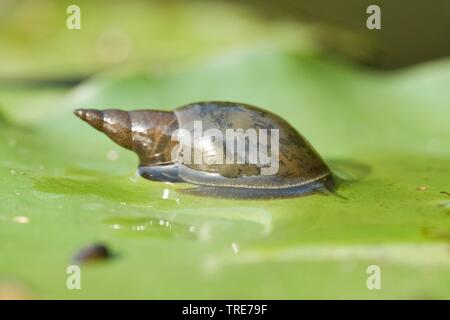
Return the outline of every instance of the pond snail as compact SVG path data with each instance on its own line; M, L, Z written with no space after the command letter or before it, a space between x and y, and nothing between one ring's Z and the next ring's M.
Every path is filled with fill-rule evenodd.
M316 151L292 126L275 114L247 104L228 102L209 101L189 104L170 111L145 110L125 111L114 109L103 110L87 109L78 109L73 112L79 117L123 147L135 152L139 158L139 174L145 178L158 181L179 182L187 182L199 186L181 190L193 194L231 198L273 198L299 196L315 192L330 191L334 188L334 179L329 169Z

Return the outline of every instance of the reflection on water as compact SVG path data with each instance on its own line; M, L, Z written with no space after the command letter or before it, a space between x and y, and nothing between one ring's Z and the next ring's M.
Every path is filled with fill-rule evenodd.
M21 224L25 224L29 223L29 218L26 216L15 216L13 220L15 222Z
M150 211L144 216L127 216L123 215L111 217L104 219L104 223L117 234L123 236L144 236L163 239L179 238L199 241L205 243L221 243L219 242L231 243L231 248L235 253L239 252L239 244L235 241L251 240L263 237L270 233L272 226L272 220L271 215L263 209L250 207L242 207L238 208L205 208Z
M180 193L180 188L185 188L187 184L152 182L140 178L136 181L130 181L130 177L136 175L116 176L87 169L69 168L56 175L35 177L33 186L36 196L44 200L63 201L67 203L64 207L71 211L72 197L81 197L76 201L76 209L79 215L86 214L98 221L102 221L109 235L121 237L138 237L152 239L173 239L186 240L201 246L218 245L222 251L239 256L251 243L260 243L268 238L281 240L295 238L311 229L327 210L316 210L311 205L317 206L317 197L323 197L323 206L332 205L342 200L335 197L325 197L320 195L302 198L285 199L277 201L228 200L212 198L203 198Z
M444 243L419 243L415 244L363 245L360 244L348 245L319 245L321 244L294 246L276 250L258 249L249 250L243 254L232 258L228 255L224 255L219 259L218 263L240 264L256 264L266 262L273 262L286 263L299 261L308 262L313 262L324 261L331 262L336 261L344 263L353 263L356 261L383 261L392 264L414 266L441 266L446 267L450 266L450 256L448 253L448 245Z
M195 239L196 235L190 231L190 226L186 224L162 219L145 217L128 217L119 216L105 219L104 222L106 224L119 235L132 236L145 236L154 238L167 239L174 238Z

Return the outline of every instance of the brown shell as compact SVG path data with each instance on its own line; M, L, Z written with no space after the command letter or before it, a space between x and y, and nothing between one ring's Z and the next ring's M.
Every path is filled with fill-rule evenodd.
M185 106L175 110L178 121L179 127L186 129L193 135L193 122L201 119L203 130L214 129L224 130L238 128L244 131L251 129L279 129L279 161L278 172L274 175L261 175L261 169L265 166L261 163L253 164L184 164L180 169L180 176L186 181L203 185L216 185L237 187L270 188L290 187L304 184L330 175L330 171L313 147L291 126L284 120L274 114L250 105L227 102L202 102ZM216 150L203 151L203 157L207 156L208 152L214 154ZM215 173L214 177L207 173ZM227 149L222 145L217 147ZM248 142L245 149L248 150Z
M253 106L240 103L210 101L190 104L179 108L172 112L165 111L143 110L126 112L119 110L76 110L75 114L109 136L113 140L122 146L136 152L140 160L140 171L145 177L155 180L184 181L200 185L230 188L271 189L290 189L315 183L326 181L328 185L332 179L330 170L307 140L283 119L272 113ZM203 131L216 128L226 136L226 130L239 128L245 132L249 129L254 129L258 132L262 129L279 129L279 154L278 170L275 174L263 175L261 173L267 165L262 163L204 163L186 163L182 145L172 137L176 129L182 129L188 132L194 137L194 121L201 121ZM222 150L227 157L225 142L219 141L208 148L203 148L201 152L204 160ZM251 147L246 139L246 151ZM267 145L270 149L271 143L269 138ZM202 137L203 140L211 137Z

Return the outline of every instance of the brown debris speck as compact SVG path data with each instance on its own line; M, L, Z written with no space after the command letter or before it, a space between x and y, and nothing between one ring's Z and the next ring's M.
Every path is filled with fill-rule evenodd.
M99 261L108 259L112 257L111 253L107 246L103 244L92 244L81 249L74 255L73 259L74 263L79 264L90 262Z

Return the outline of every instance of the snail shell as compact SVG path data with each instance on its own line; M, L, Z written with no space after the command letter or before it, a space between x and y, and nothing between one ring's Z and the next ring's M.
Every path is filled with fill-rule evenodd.
M195 194L237 198L268 198L304 195L315 191L330 190L334 187L334 181L330 170L307 140L283 119L274 114L256 107L240 103L209 101L195 103L180 107L173 111L139 110L135 111L82 109L76 109L74 113L95 128L104 133L121 146L135 152L139 158L139 173L144 177L151 180L176 182L183 181L198 185L198 188L183 189ZM228 149L228 131L243 139L245 148L241 149L232 141L234 147ZM261 150L257 148L270 150L271 162L263 159L259 153L250 161L250 150ZM271 131L263 140L259 134L256 140L245 139L249 129L255 130L256 134ZM211 134L198 135L198 121L201 121L201 129ZM194 148L188 148L185 137L193 139ZM196 157L200 149L200 162ZM274 156L276 156L276 166L273 165ZM275 135L278 140L272 140ZM258 141L259 146L253 142Z

